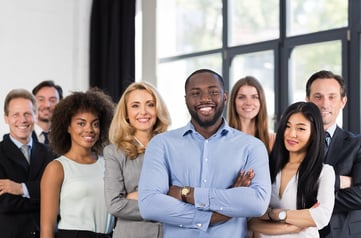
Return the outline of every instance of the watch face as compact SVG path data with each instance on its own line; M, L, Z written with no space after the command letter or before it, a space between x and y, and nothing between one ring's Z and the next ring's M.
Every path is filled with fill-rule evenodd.
M187 195L190 191L190 189L186 187L187 188L182 188L181 193L183 195Z
M286 215L287 215L286 211L281 211L278 216L279 218L279 220L284 221L286 219Z

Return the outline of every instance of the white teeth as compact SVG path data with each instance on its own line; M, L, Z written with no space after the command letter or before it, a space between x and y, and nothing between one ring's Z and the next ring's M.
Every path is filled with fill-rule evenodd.
M210 107L204 107L199 109L200 111L204 111L204 112L212 110L212 108Z
M149 120L147 119L138 119L138 121L143 122L147 122Z

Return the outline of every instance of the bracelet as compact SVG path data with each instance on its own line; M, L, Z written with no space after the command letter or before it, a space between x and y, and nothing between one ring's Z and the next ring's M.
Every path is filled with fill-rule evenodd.
M273 220L270 213L272 212L272 208L271 207L267 209L267 214L270 221L275 221L274 218Z

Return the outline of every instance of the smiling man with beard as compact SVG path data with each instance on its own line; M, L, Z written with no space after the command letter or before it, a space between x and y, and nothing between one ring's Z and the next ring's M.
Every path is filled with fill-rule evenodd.
M37 119L34 125L34 131L32 136L33 140L46 144L50 143L48 140L48 136L50 125L50 123L53 113L55 107L63 97L63 91L61 86L57 85L51 80L47 80L41 82L35 86L32 92L36 99L37 105L37 112L38 110Z
M184 127L157 135L150 142L147 147L139 185L139 204L140 212L144 219L160 221L164 224L164 237L180 238L187 237L241 237L247 237L247 217L262 216L265 212L269 202L271 189L267 151L263 143L255 137L247 135L229 126L222 116L227 97L222 76L210 69L201 69L192 73L185 82L185 100L192 120Z

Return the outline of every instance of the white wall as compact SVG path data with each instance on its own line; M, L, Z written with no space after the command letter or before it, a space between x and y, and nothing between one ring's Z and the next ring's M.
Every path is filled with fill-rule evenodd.
M0 136L8 132L8 128L3 119L3 107L4 99L8 91L14 88L24 88L30 90L42 80L51 79L62 86L66 96L70 91L87 89L89 85L88 80L88 59L90 15L92 0L0 0L0 116Z

